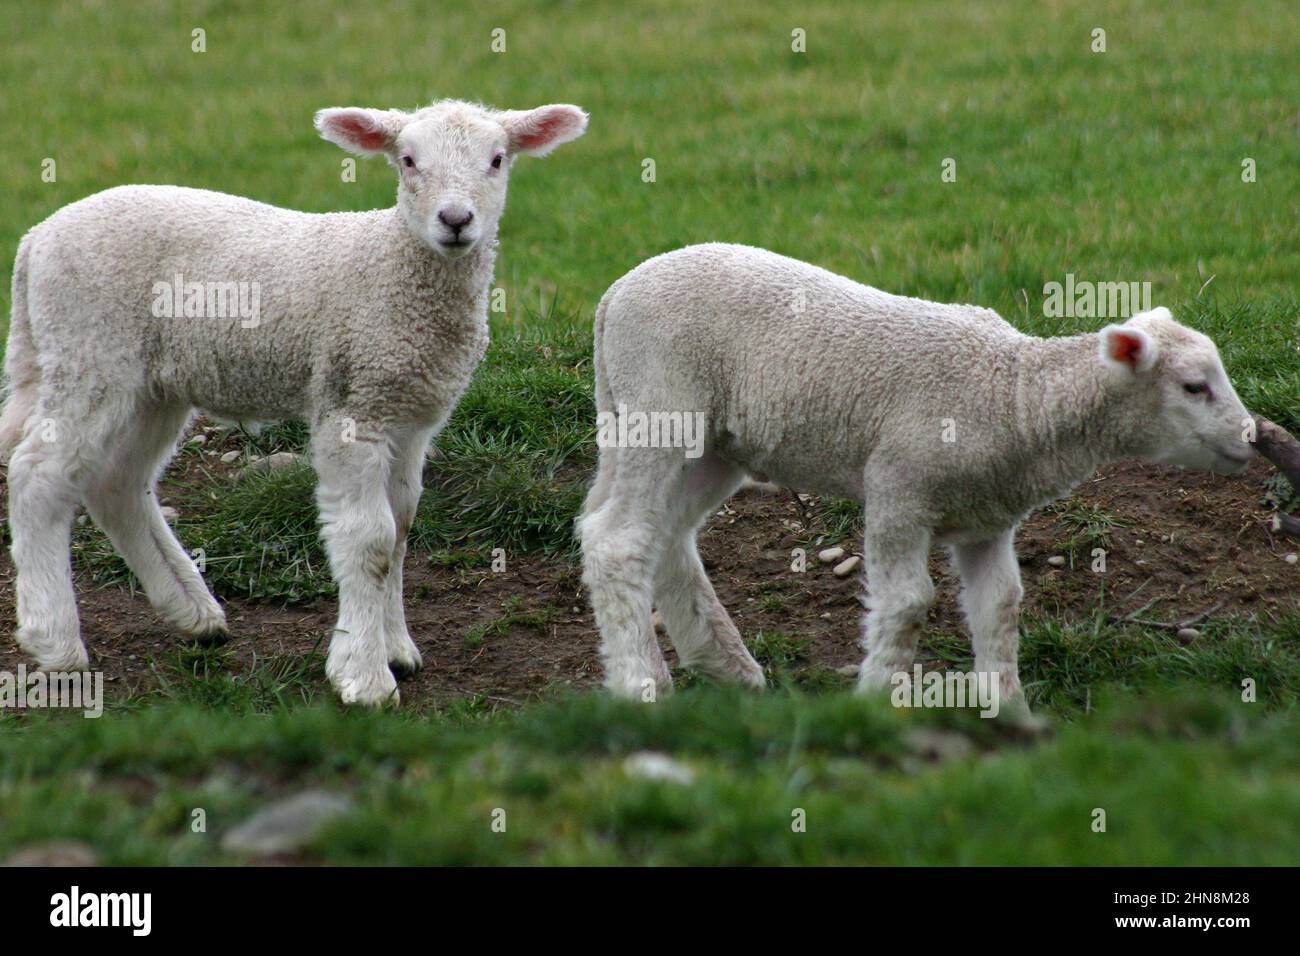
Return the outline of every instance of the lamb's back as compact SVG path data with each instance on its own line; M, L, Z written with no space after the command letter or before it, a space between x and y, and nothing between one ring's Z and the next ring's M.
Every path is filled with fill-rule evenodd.
M713 244L689 247L646 261L610 290L602 346L612 393L634 405L702 410L729 453L751 469L802 487L820 487L847 493L857 488L867 456L884 445L900 456L937 440L944 420L960 417L969 426L973 406L989 407L1007 378L1019 332L991 311L973 306L942 304L886 293L810 264L753 247Z

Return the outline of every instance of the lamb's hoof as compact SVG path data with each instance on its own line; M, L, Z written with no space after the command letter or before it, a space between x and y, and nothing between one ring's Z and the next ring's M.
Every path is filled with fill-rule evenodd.
M1001 726L1017 736L1036 738L1050 734L1053 725L1047 719L1031 711L1027 702L1023 696L1018 695L1001 703L996 719Z
M393 675L386 669L379 679L359 678L350 678L332 679L332 682L343 704L374 708L395 707L400 704L400 695Z
M636 702L653 703L662 698L669 696L673 691L672 679L665 666L662 672L657 678L649 675L638 675L629 673L608 676L605 685L608 691L614 696L622 699Z
M72 673L89 671L89 661L87 652L83 644L79 644L76 648L61 654L36 657L36 670L46 673Z
M221 647L229 643L231 639L230 633L223 627L200 633L193 633L188 635L189 639L195 646L206 649L213 649Z
M908 671L885 667L871 667L868 663L859 669L855 691L858 695L867 696L877 695L885 696L902 687L904 696L911 698L911 676Z
M422 660L418 659L413 661L405 660L392 660L388 662L389 669L396 679L401 680L409 679L417 674L423 667Z
M399 679L409 678L419 672L423 666L422 655L412 640L407 636L404 640L396 642L398 646L395 650L390 647L388 665L391 672Z
M767 681L762 666L752 660L742 662L718 661L684 664L683 665L718 683L736 686L751 690L767 690Z
M47 629L30 626L18 627L15 636L17 643L34 661L35 669L44 672L81 672L89 670L89 661L86 647L75 630L65 631L61 637L52 637Z

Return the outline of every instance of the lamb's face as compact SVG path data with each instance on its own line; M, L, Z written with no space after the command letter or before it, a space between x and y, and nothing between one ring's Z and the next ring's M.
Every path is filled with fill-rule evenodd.
M1250 414L1239 399L1225 371L1215 344L1206 336L1175 321L1167 309L1159 308L1103 330L1103 356L1126 367L1150 398L1151 420L1143 427L1147 435L1147 457L1154 461L1227 474L1241 473L1254 455Z
M384 154L399 176L398 207L412 235L446 259L457 259L492 241L505 206L507 181L511 165L519 154L543 155L584 133L588 119L582 110L569 105L552 105L526 111L495 111L460 101L444 101L412 113L351 108L321 110L315 119L322 136L360 154Z
M396 139L395 150L399 181L398 204L410 229L427 245L447 258L457 258L472 251L484 238L494 236L505 206L508 175L514 156L508 151L509 141L504 128L479 109L457 105L453 107L434 108L406 125Z

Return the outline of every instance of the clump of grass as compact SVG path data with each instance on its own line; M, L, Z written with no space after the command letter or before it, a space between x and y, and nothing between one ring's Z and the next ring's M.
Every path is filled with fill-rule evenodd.
M300 603L336 593L320 541L314 501L315 473L308 465L301 465L229 478L216 478L198 494L190 496L175 525L178 538L196 560L209 586L218 596L287 603ZM74 552L99 584L135 583L126 566L103 535L87 524L74 535Z
M1293 705L1300 701L1300 616L1269 623L1265 632L1258 621L1243 619L1213 621L1201 626L1201 636L1189 645L1178 641L1172 631L1112 622L1102 610L1089 619L1065 621L1054 618L1029 619L1023 624L1020 651L1021 679L1032 705L1064 714L1078 714L1090 708L1092 694L1097 687L1108 686L1141 695L1177 683L1191 683L1221 692L1241 694L1244 680L1250 680L1259 701L1279 705Z
M503 613L498 617L489 621L476 623L465 633L464 642L466 647L472 649L480 648L487 638L493 636L505 636L516 626L536 628L545 628L554 620L558 612L555 608L549 606L537 610L527 611L522 609L522 597L514 595L503 604Z
M863 509L860 504L849 499L826 497L814 502L810 510L809 521L809 530L813 536L821 536L828 542L851 540L860 540L863 532Z
M795 667L806 655L807 641L776 630L761 630L746 642L750 652L763 668L771 682L779 686L785 686L796 682Z
M1086 551L1099 547L1109 549L1112 545L1112 531L1130 526L1130 522L1115 516L1094 505L1087 504L1075 496L1065 501L1056 503L1049 508L1057 523L1068 535L1064 544L1072 559L1080 548Z
M156 689L136 699L135 703L168 701L231 709L249 713L270 713L293 705L310 704L327 698L330 692L324 675L323 635L307 655L280 655L263 658L256 657L250 666L233 669L234 651L229 646L218 648L185 647L151 665L157 681Z

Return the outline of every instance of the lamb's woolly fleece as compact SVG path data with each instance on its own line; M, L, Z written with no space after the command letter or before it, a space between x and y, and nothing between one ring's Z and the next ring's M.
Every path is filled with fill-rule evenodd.
M1238 471L1251 454L1243 429L1249 418L1228 381L1212 342L1159 309L1092 334L1046 340L1022 334L990 310L890 295L805 263L751 247L709 243L651 258L612 285L597 308L595 335L596 400L600 412L703 412L706 431L703 456L692 462L679 449L601 447L600 468L579 524L585 555L585 577L601 633L609 687L632 696L671 686L648 621L653 601L683 661L719 678L760 685L763 678L709 584L693 544L696 526L749 475L806 492L849 497L865 504L864 554L870 601L861 687L878 687L908 668L933 590L925 565L931 543L951 544L965 584L963 600L974 634L977 670L1001 673L1003 693L1017 695L1015 617L1021 589L1012 542L1015 526L1030 510L1070 490L1106 461L1132 455L1222 471ZM1184 389L1203 382L1211 384L1215 400Z
M15 310L16 334L30 336L51 405L63 406L59 392L101 391L181 402L233 419L307 418L343 408L366 425L427 424L430 410L450 410L462 393L487 346L486 298L495 256L494 242L458 260L440 260L412 236L394 208L358 213L305 214L222 193L169 186L125 186L105 191L60 209L24 237L15 275L26 274L26 314ZM257 282L260 292L259 326L245 329L239 317L163 318L153 316L154 283L171 282L178 273L188 282ZM7 356L11 381L20 382L30 351L20 346Z

